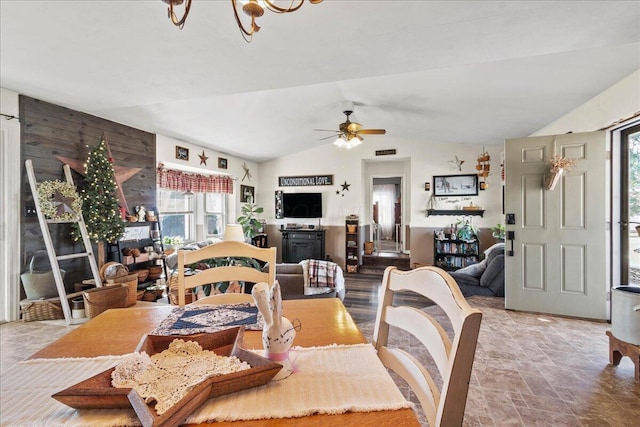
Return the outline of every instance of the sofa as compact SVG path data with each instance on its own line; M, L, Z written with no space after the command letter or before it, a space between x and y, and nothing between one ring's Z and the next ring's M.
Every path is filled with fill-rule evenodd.
M485 296L504 297L505 283L504 260L504 243L497 243L485 251L483 260L478 263L471 265L449 273L454 279L465 297L476 295Z

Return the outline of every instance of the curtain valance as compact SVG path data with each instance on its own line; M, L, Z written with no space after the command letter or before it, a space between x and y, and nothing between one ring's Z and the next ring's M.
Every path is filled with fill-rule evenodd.
M199 193L222 193L233 194L233 180L230 176L222 175L209 175L188 173L177 170L167 169L161 165L157 168L157 181L160 188L176 191Z

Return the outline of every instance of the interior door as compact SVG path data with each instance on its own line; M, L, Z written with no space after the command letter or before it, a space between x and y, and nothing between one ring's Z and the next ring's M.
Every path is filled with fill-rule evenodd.
M507 233L505 267L506 280L505 305L509 309L600 319L607 319L607 292L609 288L607 269L607 222L609 205L608 194L606 132L593 132L506 140L505 145L505 208ZM577 161L577 165L564 173L554 190L544 190L544 182L549 170L549 160L555 153Z

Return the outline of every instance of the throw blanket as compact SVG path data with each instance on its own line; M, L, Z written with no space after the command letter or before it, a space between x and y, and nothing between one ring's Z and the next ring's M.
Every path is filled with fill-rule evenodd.
M189 423L199 423L207 421L244 420L271 418L300 417L311 414L332 414L402 409L414 407L404 397L378 358L374 348L368 344L307 348L295 348L291 350L291 358L295 363L298 371L286 379L208 400L185 421ZM40 359L21 362L3 374L0 391L2 396L0 418L2 426L54 425L99 427L140 425L133 409L75 410L49 397L54 393L114 366L123 356L105 356L96 358L56 359Z
M309 285L312 287L326 287L335 288L335 278L336 276L337 264L329 261L310 259L309 262Z

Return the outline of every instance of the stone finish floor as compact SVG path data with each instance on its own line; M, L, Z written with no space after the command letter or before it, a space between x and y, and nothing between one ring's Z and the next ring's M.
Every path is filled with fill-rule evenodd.
M616 427L640 425L640 383L633 381L634 366L626 356L618 367L608 365L608 337L604 334L611 326L605 323L543 315L508 311L503 308L504 300L500 298L470 297L468 303L484 312L466 407L464 426L580 426L584 427L607 426ZM0 324L0 375L12 366L71 330L75 326L64 326L64 321L46 322L18 322ZM375 315L379 280L372 280L368 286L372 295L367 319L362 305L354 317L367 339L371 340L373 325L370 315ZM415 341L409 336L395 333L392 341L407 349L415 348ZM401 379L395 380L408 398L414 400L413 396ZM423 309L436 316L440 315L434 306ZM344 305L349 306L349 280L347 280L347 298ZM425 354L418 353L420 358L429 359Z

